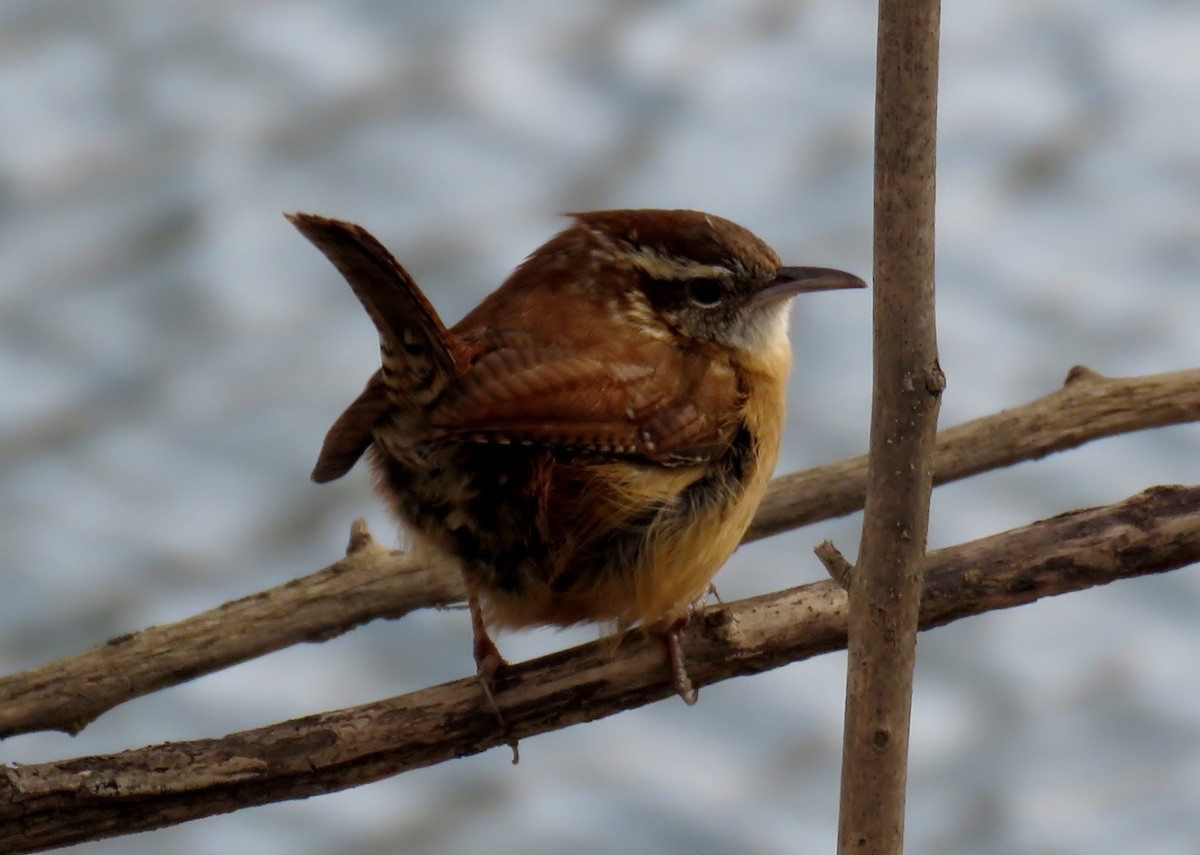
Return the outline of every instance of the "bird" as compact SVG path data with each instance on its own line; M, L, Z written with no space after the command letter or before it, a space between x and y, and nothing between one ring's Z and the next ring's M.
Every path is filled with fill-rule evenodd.
M791 354L788 332L791 299L801 293L867 287L860 277L832 268L784 266L772 248L745 228L719 216L691 210L630 209L569 214L570 224L527 257L502 284L449 329L415 281L383 245L359 225L302 212L285 215L339 270L379 331L381 367L328 431L311 477L320 484L342 477L366 454L374 471L377 487L415 551L461 568L471 617L474 659L486 699L503 725L494 689L496 672L506 665L488 630L598 623L622 632L639 625L662 632L671 686L690 705L698 696L687 672L679 633L709 593L712 579L743 538L775 467L782 438Z

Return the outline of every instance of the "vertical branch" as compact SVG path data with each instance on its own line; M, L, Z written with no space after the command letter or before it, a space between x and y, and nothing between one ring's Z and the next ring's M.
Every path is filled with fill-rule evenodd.
M921 583L920 568L926 541L936 420L944 381L937 360L934 308L934 233L935 153L939 7L937 0L880 0L876 106L874 286L874 390L867 490L860 560L850 580L847 700L839 827L839 854L870 853L897 855L902 852L909 725Z

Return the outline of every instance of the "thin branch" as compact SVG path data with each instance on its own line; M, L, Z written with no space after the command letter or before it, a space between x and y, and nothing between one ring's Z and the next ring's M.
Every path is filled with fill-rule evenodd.
M902 855L910 715L938 414L945 378L938 364L934 292L934 228L938 57L940 0L881 0L878 7L874 209L874 378L868 477L859 561L850 576L848 668L838 841L840 854Z
M301 642L323 642L376 618L398 618L414 610L452 604L465 598L460 575L441 566L414 566L405 553L388 551L374 542L362 521L355 522L346 558L306 577L228 603L179 622L126 634L81 654L0 679L0 738L31 731L56 729L75 734L101 714L126 701Z
M212 739L167 744L110 755L15 767L0 765L0 851L20 853L165 826L249 806L343 789L505 744L510 736L499 731L473 677L395 698ZM993 609L1006 608L1124 578L1166 571L1200 561L1200 487L1159 487L1115 505L1070 514L928 555L920 622L924 629ZM660 700L674 693L660 638L633 631L613 653L610 641L599 641L505 669L498 680L498 699L513 736L524 738ZM828 581L714 608L689 627L683 641L692 679L701 685L754 673L846 646L847 596L835 582Z
M109 709L134 698L298 643L324 641L375 618L397 618L415 609L458 602L464 596L458 573L413 566L404 553L385 551L357 528L347 558L315 573L172 624L141 630L68 658L0 679L0 738L31 731L57 729L75 733ZM1103 436L1200 419L1200 368L1164 374L1114 380L1074 369L1065 387L1031 403L955 427L940 433L934 480L942 483L1078 445ZM862 457L775 479L748 540L854 511L862 506L866 479L866 458Z
M854 567L844 556L832 542L827 540L819 544L814 548L814 552L825 568L830 577L841 587L848 590Z
M946 429L938 432L934 465L935 486L1067 450L1104 437L1200 420L1200 368L1128 378L1108 378L1079 365L1071 369L1062 388L1031 402ZM746 538L747 542L862 509L865 494L867 459L864 455L774 479Z

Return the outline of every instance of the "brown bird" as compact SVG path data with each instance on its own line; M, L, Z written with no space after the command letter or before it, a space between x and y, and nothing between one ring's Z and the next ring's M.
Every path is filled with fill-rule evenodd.
M781 439L791 355L787 333L790 299L803 292L866 287L856 275L826 268L782 266L773 249L742 227L714 215L684 210L620 210L570 215L574 223L534 252L495 292L449 330L410 276L380 243L359 226L303 213L288 217L342 272L379 331L383 366L329 431L312 476L317 483L337 479L369 450L380 491L418 551L450 558L462 567L472 616L475 658L487 699L497 713L492 679L503 661L486 629L598 622L623 630L642 623L665 631L675 689L690 704L696 697L684 665L678 633L749 526L774 468Z

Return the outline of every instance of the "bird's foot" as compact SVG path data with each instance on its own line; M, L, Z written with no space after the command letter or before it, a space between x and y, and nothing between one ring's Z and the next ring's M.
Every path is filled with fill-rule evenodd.
M473 595L469 600L473 633L473 651L477 669L477 676L487 704L494 716L513 754L512 764L516 765L520 760L518 741L512 736L508 725L496 701L495 677L500 668L508 665L487 632L479 602Z
M695 688L687 671L681 636L690 616L677 620L668 627L665 634L665 638L675 691L686 704L692 705L698 701L698 692Z

